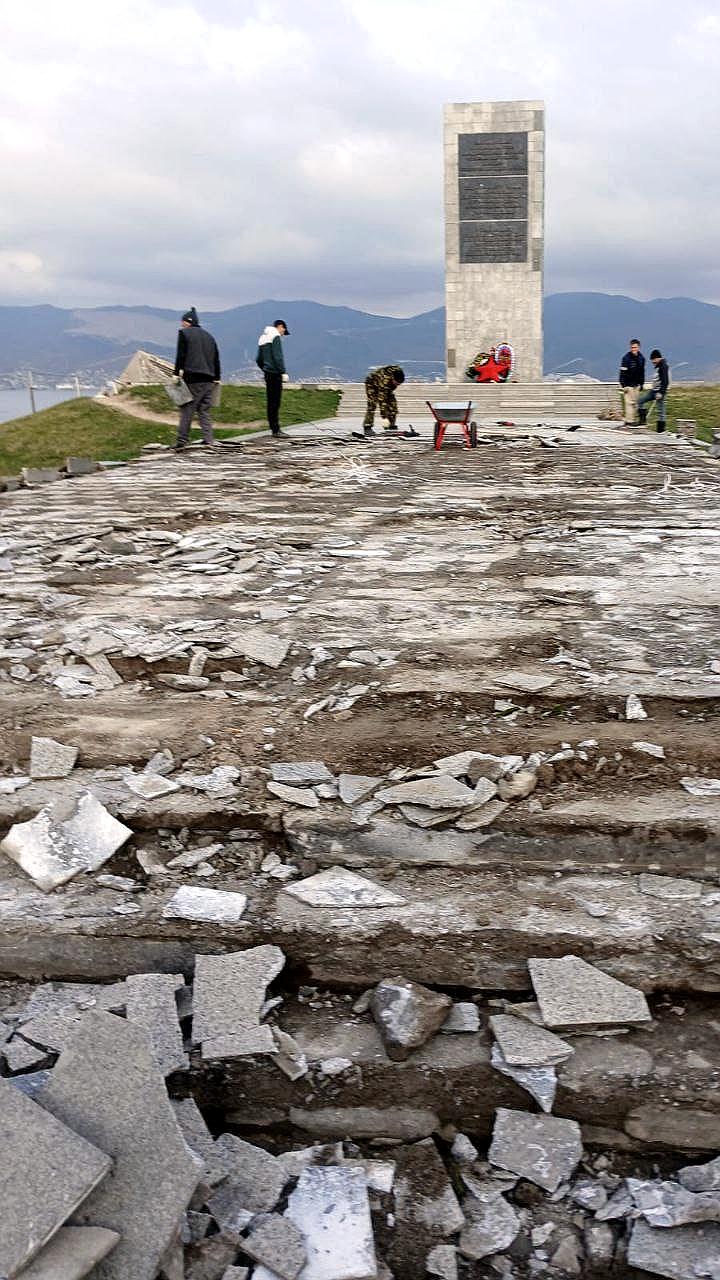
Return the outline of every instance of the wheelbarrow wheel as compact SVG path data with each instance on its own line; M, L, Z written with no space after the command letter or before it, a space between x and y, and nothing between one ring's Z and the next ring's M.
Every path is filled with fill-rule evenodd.
M477 447L478 439L477 430L477 423L473 421L470 424L470 444L473 449Z

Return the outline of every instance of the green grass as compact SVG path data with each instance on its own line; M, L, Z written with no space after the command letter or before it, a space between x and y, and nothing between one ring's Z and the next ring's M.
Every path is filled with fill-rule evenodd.
M707 441L711 441L711 431L720 429L720 384L699 384L695 385L671 384L668 393L667 403L668 423L669 430L675 430L677 419L694 419L698 425L698 436ZM650 421L654 426L654 414Z
M70 456L90 457L98 460L126 460L136 457L147 443L173 444L176 436L175 425L143 420L84 398L66 401L45 410L0 425L0 475L15 475L24 466L59 466ZM288 390L283 397L281 419L283 426L334 416L339 400L339 393L314 389L309 391ZM212 412L216 423L256 422L264 418L264 387L228 387L223 389L223 407ZM177 415L165 392L159 387L134 388L134 397L152 411ZM220 439L242 433L242 426L218 428L215 433ZM193 439L199 439L199 431L193 430Z
M328 418L335 416L339 401L339 392L312 387L312 389L286 389L283 394L280 418L282 427ZM233 385L223 385L220 406L213 410L213 420L218 423L234 424L248 422L266 421L265 412L265 386ZM165 413L172 412L172 406L164 389L159 386L132 387L129 394L152 412Z

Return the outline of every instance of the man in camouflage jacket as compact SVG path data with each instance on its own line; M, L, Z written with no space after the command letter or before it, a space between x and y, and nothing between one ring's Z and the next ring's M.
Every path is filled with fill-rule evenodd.
M395 364L375 369L365 379L367 406L363 424L364 434L368 436L376 434L373 429L375 411L379 408L380 416L389 423L388 430L395 431L398 411L395 389L405 381L404 370Z

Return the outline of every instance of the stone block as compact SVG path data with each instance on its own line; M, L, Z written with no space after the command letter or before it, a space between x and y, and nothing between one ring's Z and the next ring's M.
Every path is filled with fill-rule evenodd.
M142 974L128 976L125 981L126 991L126 1012L128 1021L142 1027L148 1036L157 1065L164 1076L179 1070L186 1070L188 1066L187 1056L183 1049L183 1042L178 1017L176 998L177 981L174 976L166 974Z
M684 1226L670 1229L654 1228L641 1218L634 1223L628 1249L628 1263L647 1272L673 1280L688 1280L692 1277L712 1277L717 1274L717 1261L720 1254L720 1224L711 1224Z
M277 1215L257 1218L242 1244L243 1252L265 1266L272 1272L284 1280L296 1280L305 1263L307 1257L302 1234L290 1219Z
M172 1106L185 1143L198 1159L204 1162L206 1168L202 1180L212 1186L210 1166L212 1162L212 1176L219 1181L225 1175L218 1167L215 1161L215 1143L200 1111L192 1096L185 1099L172 1101Z
M312 907L374 908L403 905L406 900L384 887L341 867L331 867L299 882L283 886L282 891Z
M107 1152L82 1136L6 1081L0 1080L0 1201L2 1208L0 1235L0 1275L13 1276L33 1259L111 1170L112 1160Z
M81 457L67 457L65 465L65 470L69 476L78 477L93 474L98 470L98 464L93 459Z
M377 1266L366 1182L362 1172L348 1169L310 1167L301 1173L297 1186L290 1196L286 1216L299 1230L307 1255L307 1261L302 1272L302 1280L376 1280ZM254 1280L275 1280L275 1276L264 1265L254 1270Z
M38 737L33 737L31 741L30 775L34 780L63 778L68 776L74 768L78 755L78 748L62 744L50 738Z
M62 478L61 472L57 468L28 467L24 467L20 470L23 482L27 487L34 487L46 484L51 483Z
M199 1166L184 1141L145 1032L107 1012L89 1011L68 1047L61 1054L40 1100L48 1112L109 1154L114 1163L112 1179L91 1194L74 1216L77 1225L104 1225L120 1233L121 1240L112 1253L97 1266L94 1280L153 1280L197 1184Z
M493 1138L488 1157L490 1162L532 1182L550 1192L556 1191L560 1183L569 1179L583 1155L580 1126L575 1122L547 1115L539 1115L499 1108L496 1114Z
M389 1057L396 1061L404 1061L413 1050L426 1043L442 1026L452 1006L451 998L403 978L381 980L370 998L370 1008L383 1040Z
M247 896L241 893L190 886L181 886L169 900L163 910L163 917L167 919L179 919L231 925L239 922L247 906Z
M132 830L116 820L91 792L85 792L73 806L69 817L63 818L53 804L43 809L32 820L14 825L0 845L0 850L16 862L42 890L49 891L68 881L80 872L95 871L115 853L132 835Z
M512 1066L530 1067L561 1063L570 1057L574 1051L572 1046L554 1034L521 1018L503 1014L490 1016L490 1025L506 1062Z
M333 781L334 776L322 761L301 761L299 762L274 762L270 765L272 778L274 782L287 784L291 786L304 786Z
M202 1044L203 1057L234 1056L277 1051L270 1027L260 1025L260 1016L264 1005L267 986L282 970L286 959L279 948L266 945L227 955L197 957L194 990L193 1040Z
M571 1030L593 1027L613 1027L623 1025L640 1025L652 1021L646 999L642 992L623 983L576 956L566 956L558 959L528 959L528 967L545 1026L551 1028Z
M99 1226L79 1227L65 1227L61 1228L29 1265L18 1275L17 1280L82 1280L113 1250L121 1238L117 1232Z
M259 1213L271 1212L278 1203L287 1179L285 1168L277 1158L263 1149L232 1134L224 1133L216 1140L209 1168L214 1180L219 1173L224 1179L216 1195L207 1205L214 1217L221 1204L225 1207L235 1201L252 1216Z

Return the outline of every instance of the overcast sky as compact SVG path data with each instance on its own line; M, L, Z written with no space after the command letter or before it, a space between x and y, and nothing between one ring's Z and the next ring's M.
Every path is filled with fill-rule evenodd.
M0 303L49 302L63 306L143 303L174 307L219 308L267 298L307 298L404 316L439 305L443 301L442 103L489 99L544 98L547 111L546 292L591 289L643 297L686 295L720 303L719 209L720 25L717 2L665 0L503 0L177 0L0 0Z

